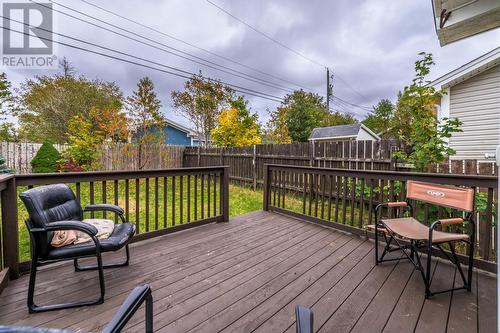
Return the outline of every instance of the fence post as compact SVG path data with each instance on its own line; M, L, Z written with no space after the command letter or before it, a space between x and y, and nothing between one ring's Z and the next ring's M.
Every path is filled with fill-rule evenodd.
M221 173L222 179L221 183L222 189L221 187L222 197L222 221L224 222L228 222L229 220L229 167L225 166L222 166L222 175Z
M270 170L268 164L264 164L264 180L263 189L264 187L263 194L263 210L268 212L269 208L269 200L270 186L270 182L271 178L269 174Z
M9 180L6 181L6 188L1 193L0 201L1 199L2 229L2 239L4 259L4 266L9 268L11 279L16 279L19 275L19 257L18 253L19 249L18 238L17 208L16 189L15 179L13 175Z
M252 161L253 175L253 190L256 191L257 185L257 173L256 156L256 145L253 145L253 157Z

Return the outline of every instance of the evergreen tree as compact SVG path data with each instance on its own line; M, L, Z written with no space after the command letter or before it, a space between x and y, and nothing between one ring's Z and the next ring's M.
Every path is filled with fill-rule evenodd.
M6 161L4 157L2 156L0 156L0 174L6 174L13 173L13 170L7 167L6 165Z
M47 173L56 172L58 164L61 159L61 155L57 149L53 146L51 142L45 141L42 145L33 159L32 158L31 164L33 173Z
M134 133L134 137L138 145L138 169L142 169L147 161L147 156L142 156L142 149L144 145L162 143L164 139L164 135L163 128L166 124L166 120L160 111L161 103L156 94L152 80L148 77L144 77L138 82L137 89L132 95L128 97L126 101L127 105L129 124L131 129Z

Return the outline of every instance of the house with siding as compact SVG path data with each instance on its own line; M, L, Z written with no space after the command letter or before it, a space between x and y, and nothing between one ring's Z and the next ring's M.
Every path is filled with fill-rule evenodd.
M166 134L164 143L167 144L189 146L196 146L203 145L204 140L197 135L194 131L189 128L182 125L171 120L167 119L167 125L163 129L164 133Z
M463 132L454 133L448 144L457 152L451 159L473 159L484 160L486 154L493 155L499 142L500 130L500 46L491 51L452 71L433 81L429 84L437 89L443 89L445 93L437 103L437 113L438 119L446 118L458 118L462 123L461 128Z

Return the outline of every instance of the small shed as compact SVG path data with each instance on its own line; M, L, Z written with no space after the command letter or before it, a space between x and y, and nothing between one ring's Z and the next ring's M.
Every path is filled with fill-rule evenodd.
M360 140L364 140L379 141L380 137L366 126L360 123L360 124L341 125L335 126L326 127L314 128L309 138L309 141L339 141L343 140L347 141L351 140L355 141Z

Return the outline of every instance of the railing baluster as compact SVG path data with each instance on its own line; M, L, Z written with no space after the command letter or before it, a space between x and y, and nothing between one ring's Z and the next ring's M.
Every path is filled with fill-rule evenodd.
M210 174L207 174L207 216L210 217L211 217L211 179Z
M149 232L149 210L150 206L149 193L149 177L146 177L145 180L145 232Z
M199 175L195 174L194 181L194 220L196 221L198 218L198 176Z
M357 178L355 177L353 177L351 183L351 188L350 193L351 191L351 196L350 200L351 202L350 221L350 225L352 226L354 225L354 221L356 205L355 190L356 190Z
M343 185L342 206L342 224L346 224L346 219L347 211L346 206L347 208L347 200L348 182L348 177L343 177Z
M191 177L189 174L187 177L187 222L189 223L191 220Z
M184 195L184 189L183 178L182 174L179 178L179 208L180 216L179 223L182 224L184 223L184 213L183 209Z
M204 198L205 194L204 181L204 174L201 174L201 219L204 219L205 217L205 206L204 202L205 202Z
M167 177L163 177L163 227L166 228L167 228L168 222L168 211L167 207L168 195L168 189L167 191L168 185L167 187L168 180L167 182L168 178Z
M154 206L155 224L155 230L158 230L159 226L159 207L158 209L159 200L158 195L159 197L158 188L159 184L158 181L158 177L155 177L154 180L154 188L155 186L154 193L154 198L155 196L154 202Z
M106 181L102 181L102 203L107 203L106 198L107 200L107 185ZM106 211L103 211L102 214L103 218L106 219L107 217Z
M327 218L330 222L331 221L332 205L332 197L333 193L334 181L335 177L331 175L328 175L329 179L329 187L328 206L328 216Z
M136 187L135 192L135 216L136 230L136 234L140 234L140 220L139 222L140 214L140 179L136 177L135 182Z
M81 187L80 182L77 182L76 185L76 198L79 204L81 204Z
M320 189L319 181L320 179L318 174L315 174L314 177L315 186L314 187L314 195L315 201L314 216L317 217L318 217L318 205L320 198L319 187Z
M358 228L362 228L363 224L363 218L364 204L365 206L364 200L365 180L365 178L361 178L360 185L359 211Z
M118 190L119 185L118 180L114 180L114 184L113 188L114 192L114 203L117 207L119 205ZM118 223L118 217L115 213L114 216L115 223Z
M125 182L125 218L128 223L130 220L130 205L129 201L130 197L129 188L129 179L126 179Z
M342 180L340 176L335 176L336 180L336 188L335 207L335 222L339 223L339 202L341 190Z
M325 204L324 206L325 197L326 183L325 179L325 175L321 175L321 199L322 197L321 204L321 219L324 219L324 212Z
M172 182L171 187L172 187L171 191L172 205L172 226L175 226L175 206L176 198L175 193L176 193L175 189L175 185L176 177L174 176L172 176Z
M89 194L90 204L94 204L94 182L91 181L89 184ZM92 211L90 215L91 215L91 218L94 218L94 212Z
M374 195L374 179L369 179L370 187L369 192L369 196L368 215L368 224L372 224L377 223L376 218L374 222L373 219L373 207L374 203L373 199Z
M306 173L302 173L301 175L302 185L302 213L305 214L306 212L306 203L307 187L307 183L306 179L307 175Z

